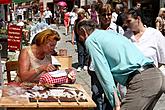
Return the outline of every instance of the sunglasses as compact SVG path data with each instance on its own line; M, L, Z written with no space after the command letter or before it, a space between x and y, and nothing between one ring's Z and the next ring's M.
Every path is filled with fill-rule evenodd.
M101 16L106 17L107 16L111 16L113 14L111 13L105 13L101 14Z

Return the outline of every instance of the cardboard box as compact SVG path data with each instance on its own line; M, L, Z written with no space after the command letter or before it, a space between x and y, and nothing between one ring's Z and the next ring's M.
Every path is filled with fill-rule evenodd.
M66 69L70 67L72 67L72 56L55 56L55 58L59 61L61 65L60 69Z

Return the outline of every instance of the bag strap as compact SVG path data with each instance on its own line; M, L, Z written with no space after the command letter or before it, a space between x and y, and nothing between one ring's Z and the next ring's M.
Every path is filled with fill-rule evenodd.
M116 29L117 33L119 33L119 25L115 25L117 26Z

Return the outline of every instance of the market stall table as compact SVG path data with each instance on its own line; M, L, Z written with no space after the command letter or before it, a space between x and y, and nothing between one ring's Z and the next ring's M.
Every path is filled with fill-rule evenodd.
M92 99L91 98L83 88L80 84L65 84L64 88L65 87L69 87L76 88L81 91L82 91L85 97L86 97L86 101L67 101L69 102L64 101L50 102L51 101L47 102L43 102L37 101L39 100L32 102L34 101L30 101L28 97L18 96L6 96L1 97L0 102L0 107L8 108L6 109L9 110L31 110L29 109L38 110L53 110L57 109L64 110L87 110L93 108L97 107L96 106Z

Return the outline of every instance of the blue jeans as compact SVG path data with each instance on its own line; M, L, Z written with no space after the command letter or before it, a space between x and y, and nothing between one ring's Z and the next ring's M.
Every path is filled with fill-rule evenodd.
M78 56L78 67L84 68L83 67L83 66L87 66L88 64L89 56L85 47L84 43L82 42L77 42L77 46Z
M91 84L92 98L94 102L95 102L97 106L95 110L113 110L113 109L105 95L102 87L97 77L95 72L94 71L90 71L89 69L88 73L90 74L91 78Z
M74 24L71 24L71 34L74 30Z

